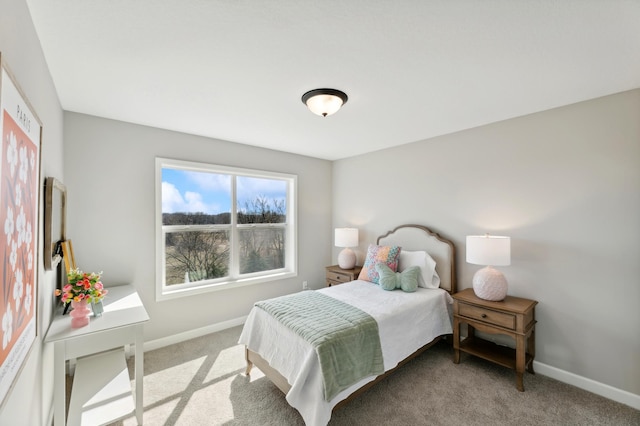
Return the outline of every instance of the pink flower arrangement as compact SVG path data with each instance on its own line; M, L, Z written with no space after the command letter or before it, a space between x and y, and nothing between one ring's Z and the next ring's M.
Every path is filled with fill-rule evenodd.
M61 301L66 304L72 301L78 302L84 300L88 303L95 303L101 300L109 292L104 287L100 280L100 274L93 273L85 273L77 268L69 271L67 275L67 279L68 283L61 289L55 289L55 296L61 296Z

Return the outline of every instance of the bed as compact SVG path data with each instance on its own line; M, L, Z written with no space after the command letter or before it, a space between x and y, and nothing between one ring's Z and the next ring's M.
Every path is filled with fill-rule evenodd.
M350 401L398 368L452 332L451 317L451 296L456 290L455 267L455 251L452 243L424 226L416 225L402 225L377 238L375 246L382 247L398 246L407 257L426 252L435 263L434 285L424 285L411 292L398 290L386 291L379 285L360 279L347 283L315 290L319 294L353 306L373 317L379 329L379 337L384 369L381 374L364 377L333 395L328 400L320 366L319 353L310 343L264 310L254 305L245 323L239 341L245 348L248 375L255 364L286 396L287 402L299 411L306 424L311 426L328 424L333 410Z

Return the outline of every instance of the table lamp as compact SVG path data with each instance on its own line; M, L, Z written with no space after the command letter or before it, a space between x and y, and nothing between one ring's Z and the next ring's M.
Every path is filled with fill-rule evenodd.
M486 265L486 267L479 270L474 274L473 281L473 289L476 296L482 299L492 301L501 301L506 297L508 285L506 279L503 274L491 266L502 266L510 264L510 237L500 236L487 235L481 236L466 236L466 259L467 263L482 265Z
M358 229L354 228L335 228L335 246L345 248L339 253L338 260L338 266L342 269L353 269L356 264L356 256L354 252L350 247L354 247L358 246Z

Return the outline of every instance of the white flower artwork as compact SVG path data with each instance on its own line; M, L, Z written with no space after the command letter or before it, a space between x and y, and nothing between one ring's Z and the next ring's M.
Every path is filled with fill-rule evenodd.
M36 258L39 223L40 175L39 165L42 126L4 63L0 55L0 183L0 258L0 273L3 278L0 282L0 311L2 343L0 350L0 404L4 400L19 372L36 337L36 300L37 270Z

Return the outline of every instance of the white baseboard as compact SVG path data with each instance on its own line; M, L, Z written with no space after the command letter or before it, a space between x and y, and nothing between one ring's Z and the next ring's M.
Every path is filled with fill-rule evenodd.
M204 327L188 331L156 340L145 342L143 349L145 351L150 351L195 338L244 324L248 316L244 316L239 318L234 319L214 324Z
M612 400L629 406L640 411L640 396L581 376L539 362L534 360L533 364L536 374L540 374L577 387Z
M561 382L569 384L631 407L640 410L640 396L572 373L548 365L534 360L534 369L537 373L552 378ZM208 326L144 343L144 351L148 351L161 348L167 346L244 324L246 320L247 316L245 316Z

